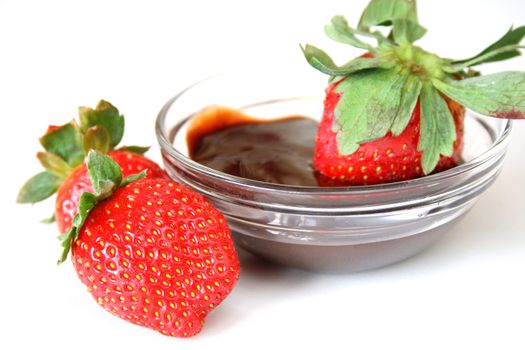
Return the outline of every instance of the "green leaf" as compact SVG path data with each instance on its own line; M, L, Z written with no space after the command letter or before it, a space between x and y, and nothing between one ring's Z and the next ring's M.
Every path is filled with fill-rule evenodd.
M422 27L417 23L411 20L407 19L394 19L393 22L393 36L396 43L407 42L411 43L414 42L420 38L426 33L426 29Z
M419 25L417 15L416 0L371 0L365 9L361 17L357 28L362 31L367 31L370 27L379 25L384 26L392 25L394 31L397 35L396 42L400 43L397 39L402 38L407 40L413 42L420 38L426 33L426 29ZM400 28L395 27L400 26Z
M94 150L90 150L87 156L86 161L89 175L94 189L97 196L107 196L109 195L120 186L122 179L122 175L121 170L118 164L110 158L99 152Z
M20 190L17 197L17 203L34 203L39 202L49 197L56 192L58 188L62 182L62 178L55 175L49 172L44 171L30 178L23 186Z
M363 12L359 21L358 28L362 28L366 29L372 26L383 25L391 25L393 20L405 18L412 21L417 22L417 16L416 1L412 0L371 0Z
M60 259L57 262L57 264L61 264L66 260L72 244L77 238L79 233L87 218L91 210L96 206L100 199L95 195L88 192L84 192L80 198L78 212L76 216L74 217L70 231L58 237L61 242L63 249Z
M141 155L145 154L150 148L149 146L137 146L131 145L133 146L123 146L117 149L119 151L130 152Z
M401 92L401 98L399 111L397 117L395 118L391 128L391 131L394 136L397 136L403 132L408 124L411 118L419 96L422 86L421 80L413 75L408 75L407 80Z
M107 153L110 149L110 136L106 128L100 125L96 125L86 130L83 141L83 149L85 154L87 154L91 148L103 153Z
M354 73L349 76L336 87L336 91L342 95L334 111L335 116L333 128L337 135L339 153L348 155L356 151L361 143L372 141L382 137L394 127L397 133L402 125L407 123L406 118L412 114L413 107L417 99L418 85L417 79L410 78L408 72L398 72L394 70L376 69Z
M467 64L466 67L483 63L499 61L514 57L520 55L517 45L519 44L525 35L525 26L521 26L514 29L511 27L507 33L498 40L476 55L468 59L452 61L455 64L459 64L463 65ZM487 57L483 59L479 59L482 57ZM497 54L489 54L494 52ZM500 49L508 48L504 50Z
M346 19L342 16L334 16L331 21L331 23L325 26L325 32L328 37L335 41L342 43L351 45L355 47L364 49L368 51L375 51L375 49L370 45L358 39L355 35L356 31L349 26Z
M422 89L420 98L421 108L421 117L420 138L418 148L423 154L422 159L422 167L425 174L431 173L439 161L441 155L447 156L451 156L453 152L453 144L456 138L456 134L454 121L446 102L436 89L429 83L424 83Z
M349 26L346 19L342 16L334 16L332 19L330 24L326 25L324 29L327 36L333 40L342 43L351 45L355 47L364 49L374 54L378 54L379 51L374 47L366 42L358 38L358 35L375 39L380 47L388 46L389 47L393 47L393 43L379 31L372 32L368 29L364 30L357 30Z
M305 57L310 65L324 73L333 76L345 76L360 70L375 68L380 65L380 60L376 58L357 58L340 67L337 66L330 57L323 51L311 45L307 45L302 49Z
M132 182L134 182L141 179L146 177L147 173L147 170L144 170L139 173L130 175L123 179L121 184L120 187L123 187Z
M63 178L67 176L71 171L71 167L60 157L53 153L47 152L38 152L37 157L40 162L45 169L49 172L59 177Z
M55 214L54 213L49 217L41 220L40 222L44 224L51 224L55 222L56 220Z
M106 101L102 100L97 105L95 110L88 107L79 107L80 129L85 133L90 128L97 125L104 127L108 132L110 136L110 146L112 150L122 139L124 130L124 117L119 113L118 109Z
M82 163L84 155L81 144L82 140L82 135L75 121L71 121L71 122L49 132L40 138L40 142L46 151L55 154L62 159L72 168Z
M482 114L500 118L517 119L521 119L525 118L525 72L503 72L460 80L433 80L433 84L443 93L452 99L465 106L477 112Z
M491 62L494 57L504 57L499 59L504 59L517 56L511 53L515 51L519 56L519 51L516 51L520 48L522 48L525 46L515 45L510 45L504 47L498 48L464 62L463 63L449 64L449 66L444 66L444 70L449 73L460 73L466 68L481 64L482 63ZM509 56L505 55L509 54Z

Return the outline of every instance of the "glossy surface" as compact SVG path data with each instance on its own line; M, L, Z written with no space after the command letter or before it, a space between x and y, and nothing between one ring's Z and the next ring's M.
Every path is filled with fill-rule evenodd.
M228 174L248 179L279 184L307 186L318 186L312 167L314 141L317 128L317 122L309 118L303 117L288 117L270 121L262 121L242 115L231 109L213 107L193 116L192 125L199 125L188 129L189 152L193 160L203 165ZM207 132L202 132L202 123L196 122L205 116ZM228 120L227 126L223 127L224 119ZM216 116L213 120L209 115Z

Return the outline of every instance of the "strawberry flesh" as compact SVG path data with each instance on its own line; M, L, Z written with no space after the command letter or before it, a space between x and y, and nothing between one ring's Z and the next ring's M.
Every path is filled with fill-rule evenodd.
M423 176L421 161L422 154L418 150L418 146L420 130L420 110L418 101L406 129L400 134L395 136L390 133L379 139L362 144L358 150L350 155L341 155L338 150L336 135L333 130L334 116L334 111L341 95L335 91L338 83L334 83L329 85L326 91L323 116L319 126L315 141L314 168L316 169L318 182L322 186L368 185L407 180ZM456 127L456 141L454 145L454 151L452 157L441 157L434 171L438 172L456 166L460 161L463 138L463 128L464 108L447 98L447 104L453 116Z
M60 232L67 232L71 227L71 222L76 214L80 198L83 192L89 192L93 193L93 190L86 165L82 164L74 169L68 176L58 190L55 205L55 218ZM107 154L121 167L123 177L138 173L143 170L147 170L147 178L167 178L167 174L154 162L136 153L119 151L112 151Z

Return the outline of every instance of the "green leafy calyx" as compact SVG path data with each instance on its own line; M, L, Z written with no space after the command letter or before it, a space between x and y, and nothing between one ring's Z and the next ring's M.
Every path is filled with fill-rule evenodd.
M95 109L92 109L88 107L79 107L80 128L85 134L91 127L98 126L105 129L108 133L110 146L113 148L121 141L124 131L124 118L114 106L107 101L101 100L97 105Z
M58 236L64 251L57 263L60 264L66 260L73 243L77 238L90 212L101 202L109 198L115 191L131 182L136 181L145 177L146 171L123 178L119 165L109 157L95 150L90 150L86 158L86 163L90 179L92 183L95 193L84 192L80 198L78 210L78 214L74 217L70 231L63 235Z
M30 178L23 186L19 191L17 198L17 203L34 203L39 202L49 197L55 193L62 182L62 179L56 175L48 171L44 171L37 174Z
M39 140L45 151L37 154L38 159L46 171L33 177L26 182L18 193L17 203L33 203L41 201L49 197L56 192L61 184L74 168L82 163L91 149L104 153L114 150L121 140L124 132L124 118L114 106L105 100L101 100L94 109L87 107L79 107L79 122L74 120L62 126L50 126L47 132ZM143 154L149 147L125 146L118 149L119 150Z
M521 41L525 35L525 26L512 28L498 40L476 55L466 59L456 60L444 59L413 44L427 32L425 28L419 25L415 0L371 0L364 11L356 28L350 27L343 16L335 16L325 28L325 33L332 39L367 51L367 55L353 59L342 65L337 65L326 52L309 44L301 48L308 63L318 70L330 76L330 81L338 84L335 91L340 93L341 97L334 111L334 129L340 154L350 154L356 151L363 143L379 139L389 133L399 135L407 126L417 101L421 101L421 124L418 150L422 152L422 167L425 175L433 171L441 156L451 156L456 135L453 118L444 99L444 95L475 111L494 117L520 119L525 118L525 72L506 72L482 76L470 68L482 64L506 59L520 55ZM386 36L376 28L380 26L390 28L390 34ZM369 39L375 40L377 45L371 45Z
M380 52L380 59L389 62L393 70L401 70L406 71L417 77L422 81L430 81L433 79L442 79L445 75L443 68L446 64L446 62L434 54L428 52L419 47L403 42L399 46L385 49Z

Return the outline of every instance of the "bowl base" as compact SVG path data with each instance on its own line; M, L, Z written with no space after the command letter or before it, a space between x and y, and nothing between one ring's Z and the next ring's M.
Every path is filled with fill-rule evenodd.
M265 260L290 267L324 273L354 273L384 267L401 261L411 257L421 252L430 246L460 220L462 215L444 225L425 232L396 239L361 244L329 246L285 243L263 239L241 234L232 229L232 235L237 246Z

